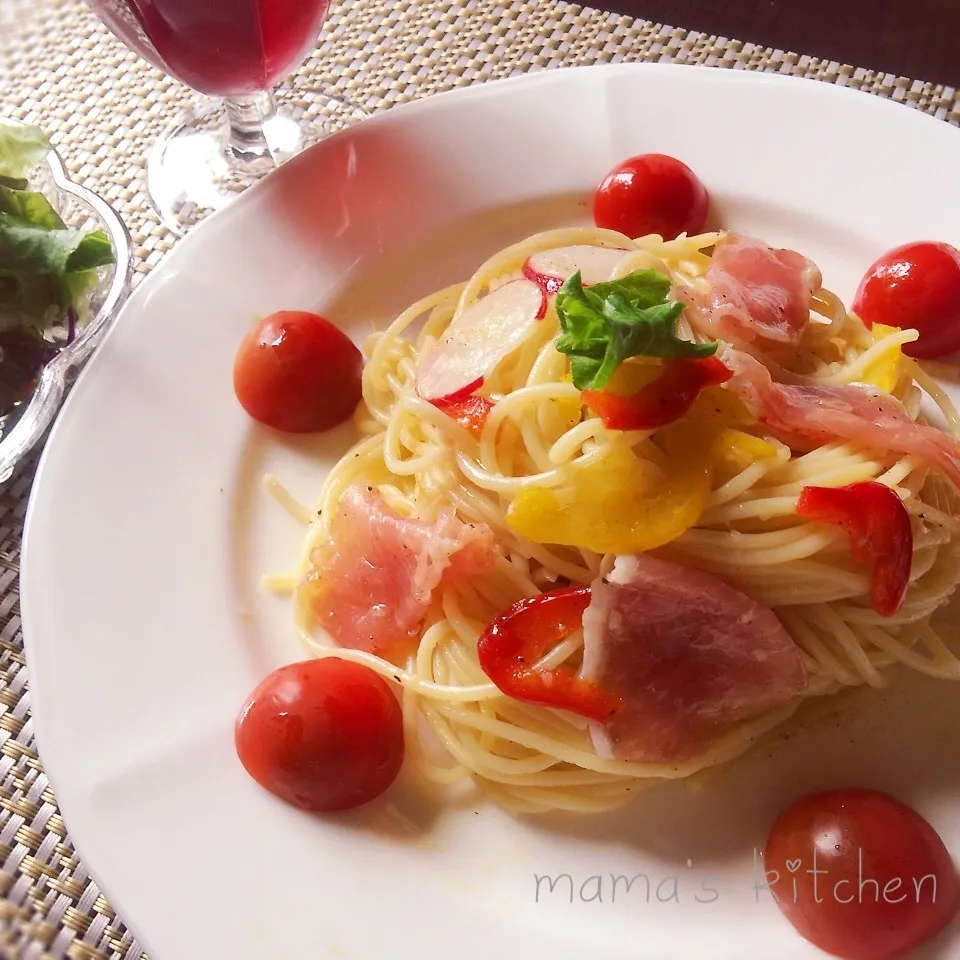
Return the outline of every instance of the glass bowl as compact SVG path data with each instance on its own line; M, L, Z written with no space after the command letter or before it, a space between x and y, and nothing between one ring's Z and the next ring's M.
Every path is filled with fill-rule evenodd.
M52 150L30 180L30 188L43 192L68 226L80 229L100 229L107 235L115 253L116 264L100 269L100 281L89 300L91 320L82 327L73 332L64 324L47 333L54 355L42 368L31 394L0 420L0 484L9 479L15 468L43 437L57 414L70 387L80 369L103 339L131 289L132 259L130 238L121 218L109 204L91 191L71 180L56 152Z

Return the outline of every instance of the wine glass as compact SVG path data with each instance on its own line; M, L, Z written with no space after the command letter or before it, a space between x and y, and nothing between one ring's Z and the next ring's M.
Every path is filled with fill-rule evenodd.
M148 196L166 225L179 234L209 213L228 204L238 193L302 149L342 127L367 115L357 106L320 93L311 93L309 106L318 119L307 118L303 103L279 104L272 88L299 65L313 44L327 13L330 0L87 0L92 9L115 34L147 60L196 91L216 98L182 114L160 137L148 157L146 181Z

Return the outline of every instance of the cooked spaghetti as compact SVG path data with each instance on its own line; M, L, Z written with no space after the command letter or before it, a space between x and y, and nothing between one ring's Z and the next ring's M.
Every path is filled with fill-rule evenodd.
M710 451L709 487L690 520L671 532L661 510L650 513L651 556L712 575L773 612L797 646L806 676L805 689L785 703L722 729L693 755L647 763L603 754L591 733L591 722L574 712L523 701L503 693L480 666L476 642L488 625L516 602L565 585L589 585L609 575L617 550L619 516L599 517L597 503L620 504L625 515L636 505L616 492L625 484L653 504L675 453L659 429L621 430L605 426L571 380L569 356L556 348L561 325L553 295L532 334L495 364L476 394L488 401L486 417L471 430L417 390L425 359L459 316L518 276L532 255L573 245L621 251L609 279L651 269L669 276L672 293L692 304L680 317L676 335L697 344L720 340L719 358L726 359L729 344L696 318L696 305L710 294L712 253L725 235L636 239L593 228L543 232L494 255L465 282L428 295L367 341L362 400L355 419L363 437L328 476L310 525L293 591L297 625L310 653L359 661L401 686L408 751L426 777L439 784L473 783L498 802L517 811L599 811L627 802L642 788L728 762L791 715L806 699L859 685L882 686L890 667L901 665L941 679L960 680L960 664L930 619L951 595L960 572L959 492L942 471L913 449L900 454L857 439L818 436L798 445L764 419L731 413L727 387L713 386L681 418ZM495 556L490 566L467 577L440 579L412 643L398 653L352 649L333 642L317 612L329 587L324 568L342 495L356 483L372 490L396 515L430 522L453 513L461 523L492 530ZM957 413L934 379L900 350L916 332L891 328L868 330L833 294L818 287L809 300L810 318L796 344L755 336L735 344L744 364L760 361L777 384L820 387L865 384L916 421L926 393L955 435L960 429ZM849 536L837 525L798 517L798 499L806 487L834 488L874 480L895 491L909 514L913 537L908 590L895 613L882 614L871 603L871 570L852 555ZM609 526L608 551L532 535L544 517L575 517ZM574 630L537 662L537 670L582 670L583 630ZM662 360L638 354L622 363L620 372L651 376ZM596 485L606 467L612 484L606 491Z

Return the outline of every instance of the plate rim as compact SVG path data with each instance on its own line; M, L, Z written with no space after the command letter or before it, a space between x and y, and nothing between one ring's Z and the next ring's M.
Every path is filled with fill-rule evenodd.
M48 464L63 432L68 431L77 400L99 368L100 350L96 351L63 404L37 464L24 518L20 563L19 586L22 636L29 680L30 709L35 746L58 808L68 826L68 835L82 863L124 924L129 923L128 931L149 954L151 933L140 929L139 909L128 911L123 904L126 898L85 854L88 839L84 830L78 836L70 826L70 817L61 800L59 763L55 757L52 769L46 763L44 742L53 739L52 727L63 721L55 720L55 712L44 707L43 678L30 667L39 660L34 651L44 642L35 628L36 610L44 601L44 592L53 588L44 584L43 569L35 569L33 546L40 536L39 502L48 483L57 482ZM767 85L809 89L811 96L838 98L860 103L862 108L901 116L903 122L952 129L960 142L959 129L911 105L833 82L778 73L672 63L618 63L543 69L448 90L396 105L375 114L362 125L392 126L424 114L441 111L457 103L469 104L471 98L494 97L511 88L574 82L573 75L638 73L712 76L726 83L748 86ZM309 161L310 154L327 149L328 143L351 136L349 128L308 149L250 189L231 206L207 218L176 245L131 294L108 331L105 343L139 310L145 301L189 256L192 249L213 232L221 230L232 217L242 217L253 196L259 196L271 181L284 176L286 169ZM922 120L905 120L910 114Z

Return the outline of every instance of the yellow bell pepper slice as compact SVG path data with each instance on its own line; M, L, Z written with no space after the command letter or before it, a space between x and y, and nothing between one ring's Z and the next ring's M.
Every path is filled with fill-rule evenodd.
M605 391L626 396L637 392L657 379L663 372L663 364L659 359L641 358L636 358L625 362L618 367L604 388Z
M757 422L756 418L736 395L722 387L710 387L702 392L687 412L686 417L690 422L714 431L730 427L752 426Z
M720 476L715 478L724 482L758 461L775 457L778 451L778 446L774 443L733 428L724 428L717 436L713 445L716 469Z
M651 550L671 542L697 522L710 496L713 450L710 434L683 420L657 434L664 447L662 479L654 481L655 491L648 493L651 485L650 469L629 447L615 447L604 457L587 465L572 466L568 485L557 489L533 487L522 490L514 499L507 513L507 523L515 532L529 541L582 547L598 553L630 554Z
M581 398L558 397L554 399L553 403L564 429L569 430L582 421L583 405ZM572 383L572 377L569 372L562 377L562 381L566 383Z
M578 399L561 397L554 400L555 407L560 418L561 422L566 430L571 429L581 421L582 417L582 402Z
M897 344L884 351L870 361L864 370L861 381L875 386L888 393L892 393L901 376L903 355L901 346ZM888 336L900 332L900 328L879 324L874 324L871 330L874 343L878 343Z

